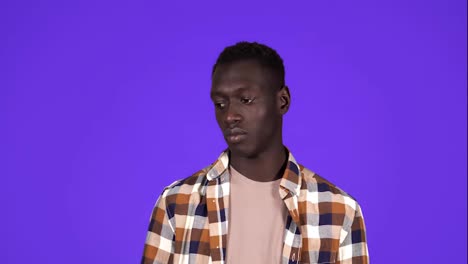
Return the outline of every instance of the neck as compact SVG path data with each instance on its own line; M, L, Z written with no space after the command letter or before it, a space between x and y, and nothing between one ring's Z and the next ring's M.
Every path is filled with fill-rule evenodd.
M278 146L270 148L263 152L253 158L243 157L231 153L230 161L230 165L240 173L246 177L252 180L260 182L264 182L273 181L278 179L282 177L287 163L288 154L285 147L284 147L281 142Z

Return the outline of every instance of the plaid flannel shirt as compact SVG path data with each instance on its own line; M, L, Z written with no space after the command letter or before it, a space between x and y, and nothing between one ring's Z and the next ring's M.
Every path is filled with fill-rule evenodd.
M162 194L157 201L152 214L141 263L208 263L225 264L226 258L230 186L229 159L226 151L210 166L185 179L176 182L165 188ZM369 263L364 222L359 204L342 190L296 162L293 156L289 153L289 163L280 182L279 193L289 211L285 229L281 263Z

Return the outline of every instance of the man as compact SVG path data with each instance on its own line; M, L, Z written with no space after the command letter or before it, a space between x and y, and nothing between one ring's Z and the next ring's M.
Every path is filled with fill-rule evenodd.
M273 49L258 43L241 42L224 49L213 67L211 97L214 104L216 119L229 148L222 153L216 162L191 176L167 186L156 203L149 226L142 263L350 263L369 263L364 223L360 207L356 201L340 189L298 163L282 142L282 120L290 105L290 94L285 82L283 61Z

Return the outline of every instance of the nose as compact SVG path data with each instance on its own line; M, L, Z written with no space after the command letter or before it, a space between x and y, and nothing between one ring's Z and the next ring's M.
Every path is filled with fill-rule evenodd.
M230 127L237 125L242 119L242 117L239 113L236 108L233 104L229 104L228 108L225 113L224 122Z

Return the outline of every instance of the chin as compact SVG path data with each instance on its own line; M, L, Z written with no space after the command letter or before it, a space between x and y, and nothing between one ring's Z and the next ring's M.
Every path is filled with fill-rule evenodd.
M234 155L239 157L248 158L256 158L254 157L258 156L259 152L256 147L251 145L245 144L230 144L232 145L228 145L228 147L231 153L231 155Z

